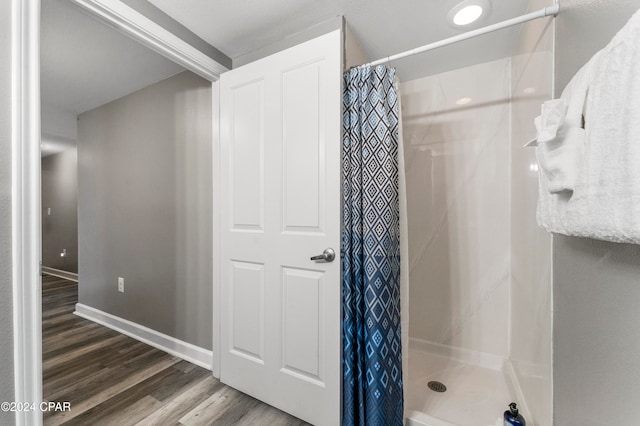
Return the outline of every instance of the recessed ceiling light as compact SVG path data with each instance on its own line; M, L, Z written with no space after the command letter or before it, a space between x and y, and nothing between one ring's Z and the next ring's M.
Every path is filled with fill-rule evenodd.
M478 20L489 11L489 4L487 0L465 0L452 8L447 17L450 24L456 27L466 26Z
M460 99L455 102L458 105L465 105L471 102L472 100L471 98L465 97Z
M454 24L461 26L467 25L475 21L482 15L483 11L482 7L477 5L470 5L465 7L459 11L454 15L453 20Z

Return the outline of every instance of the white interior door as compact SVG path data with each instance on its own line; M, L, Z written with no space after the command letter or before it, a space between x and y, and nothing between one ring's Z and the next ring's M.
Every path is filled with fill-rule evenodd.
M341 349L340 212L341 80L341 31L336 31L223 74L220 80L221 166L221 250L221 380L229 385L307 421L319 425L338 425L340 420ZM336 251L334 262L309 260L329 247Z

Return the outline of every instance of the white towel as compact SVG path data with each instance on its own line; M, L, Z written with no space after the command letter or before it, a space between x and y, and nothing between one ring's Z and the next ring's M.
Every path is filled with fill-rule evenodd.
M574 184L559 191L547 174L541 172L537 216L539 224L551 232L617 242L623 242L640 244L640 11L638 11L603 50L599 52L576 75L563 94L568 106L564 122L559 128L557 138L561 139L561 131L583 127L576 124L576 107L582 112L580 119L584 116L584 142L580 149L569 150L574 156L569 159L569 164L576 164L577 171ZM538 143L538 155L542 154L540 148L545 143Z
M586 84L580 88L581 96L572 96L575 83L585 83L586 78L582 77L588 75L588 69L583 68L580 79L574 79L563 93L560 99L545 102L542 106L540 116L535 119L535 123L537 130L536 147L536 155L541 171L544 175L547 189L551 194L563 191L573 191L578 176L585 139L585 130L581 127L582 107L585 103L586 95ZM572 104L568 112L577 114L577 124L571 120L571 115L566 116L569 100ZM580 108L576 108L578 103ZM583 94L584 98L580 100Z

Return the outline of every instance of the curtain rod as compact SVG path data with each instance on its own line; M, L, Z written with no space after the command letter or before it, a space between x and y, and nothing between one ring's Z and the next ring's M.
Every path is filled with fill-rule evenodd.
M403 52L365 64L358 66L358 68L362 67L378 65L442 47L485 34L516 25L533 20L550 16L556 17L560 10L559 3L536 11L494 24L470 31L445 39Z

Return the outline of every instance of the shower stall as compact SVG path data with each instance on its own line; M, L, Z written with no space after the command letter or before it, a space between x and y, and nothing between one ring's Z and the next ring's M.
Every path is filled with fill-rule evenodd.
M511 401L517 403L529 424L551 425L551 321L550 236L536 225L537 167L534 150L522 147L536 135L532 119L539 114L539 104L552 97L552 21L531 21L519 27L512 56L400 83L408 219L409 271L408 299L409 327L408 371L404 370L406 424L435 426L502 425L502 415ZM531 0L530 10L550 4Z
M346 28L327 34L225 73L220 80L220 164L220 214L219 283L220 377L223 382L314 424L337 424L340 408L355 407L353 421L360 424L364 411L374 419L392 411L393 423L401 422L397 320L397 315L384 316L401 306L404 414L408 425L437 426L480 426L500 424L508 404L515 401L530 424L551 425L551 331L550 236L536 225L538 174L534 150L522 147L536 135L532 119L539 114L539 104L552 97L552 19L530 21L507 32L513 51L506 58L484 48L485 57L474 64L411 80L398 73L401 110L400 189L400 236L407 246L400 248L402 290L398 299L395 283L377 285L381 295L370 289L380 259L396 256L396 250L377 251L377 240L353 232L354 248L367 246L369 259L359 263L353 294L345 295L345 247L340 241L340 195L345 194L345 157L338 152L340 128L342 107L357 98L371 101L356 114L369 135L378 133L385 108L396 106L395 90L380 111L378 89L339 98L340 70L367 62ZM396 197L376 197L388 177L377 173L375 179L368 178L367 198L386 201L362 215L379 230L394 220L375 216ZM474 42L465 46L441 47L432 58L453 64ZM340 349L357 348L357 363L340 362ZM342 266L318 253L341 246ZM538 10L552 3L531 0L529 10ZM345 321L370 314L381 324L370 321ZM373 150L361 143L362 158ZM353 312L344 307L354 299L357 307ZM367 171L385 169L367 162ZM375 73L387 73L388 67L380 66ZM365 262L377 256L376 265Z

